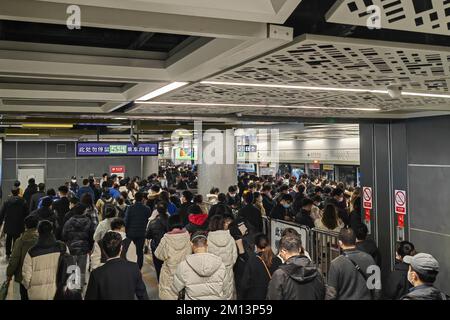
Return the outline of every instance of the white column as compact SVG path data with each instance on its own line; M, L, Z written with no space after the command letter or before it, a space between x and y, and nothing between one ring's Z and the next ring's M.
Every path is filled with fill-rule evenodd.
M158 174L159 167L158 164L158 157L156 156L143 156L142 159L142 177L143 179L154 173Z

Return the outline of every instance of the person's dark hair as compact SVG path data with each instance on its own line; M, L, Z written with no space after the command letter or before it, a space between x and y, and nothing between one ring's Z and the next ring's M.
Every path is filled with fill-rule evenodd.
M256 201L261 195L261 193L257 191L253 193L253 197L254 199L253 203L256 203Z
M228 191L229 193L233 193L237 192L237 190L236 186L229 186Z
M281 194L280 201L284 201L282 200L289 202L293 203L291 202L293 202L293 197L289 194L283 194L282 196Z
M162 201L161 201L157 203L156 208L157 212L159 213L161 218L167 217L167 207L168 207L166 202Z
M65 195L68 194L69 190L67 186L63 185L59 187L58 190L61 194Z
M113 258L118 256L120 252L122 244L122 237L119 233L111 231L107 231L102 240L103 248L103 249L105 253L108 258Z
M38 224L38 232L40 236L44 236L49 235L53 233L53 225L50 221L46 220L41 220Z
M298 232L293 228L287 227L289 228L285 228L282 232L281 237L290 236L300 236Z
M16 187L20 187L21 184L20 181L16 180L14 183L15 188Z
M282 237L279 243L279 248L280 252L283 249L290 253L299 252L302 250L301 238L298 236L288 235L283 237Z
M159 193L161 189L159 185L155 184L150 188L153 192L158 193Z
M38 186L38 190L42 192L43 191L45 190L45 184L43 183L39 183Z
M203 202L203 196L200 194L198 194L194 196L193 201L196 204L202 204Z
M309 206L307 205L311 205L313 204L313 200L312 200L309 198L306 198L302 199L302 207Z
M362 224L359 224L356 230L354 230L357 240L366 240L368 233L369 232L367 227L365 224L361 223Z
M270 269L272 265L273 254L272 250L270 246L270 242L268 236L262 233L255 235L255 244L258 249L262 250L261 257L267 267Z
M119 230L124 227L125 227L125 221L121 218L114 218L111 222L111 230Z
M188 202L192 202L193 197L194 197L192 192L188 190L184 190L182 193L182 195Z
M227 211L227 206L224 204L219 204L216 206L215 215L225 216L229 211L228 209Z
M252 192L249 190L245 190L247 191L244 191L242 196L245 202L245 203L250 204L252 204L254 200L254 196Z
M287 191L289 190L289 186L284 184L281 186L280 187L278 191L281 192Z
M218 196L218 202L224 203L225 201L226 203L226 195L223 193L219 193Z
M354 246L356 243L356 236L354 231L350 228L342 228L340 232L338 238L345 246Z
M427 284L433 284L436 280L438 273L438 271L430 271L432 270L422 273L417 271L412 268L411 268L417 275L420 281Z
M322 221L323 225L329 229L329 230L333 230L337 228L338 224L338 218L337 211L335 206L331 204L328 204L325 208L323 214L321 221Z
M206 233L202 231L199 231L192 234L191 239L193 246L198 247L203 247L207 246L207 237Z
M56 196L56 192L55 189L51 188L49 189L48 189L46 194L48 194L46 195L52 197Z
M85 178L85 180L84 178L82 182L83 184L84 185L88 185L89 183L89 179Z
M69 200L69 202L75 205L79 203L80 203L80 199L77 197L71 197Z
M16 188L18 187L13 187L11 190L11 194L14 196L18 196L20 192L20 189Z
M322 193L323 191L322 187L318 186L316 186L314 190L314 193L318 193L318 192Z
M112 207L110 206L106 208L103 219L114 218L116 216L117 212L115 207Z
M159 195L160 202L161 201L168 203L170 202L170 193L169 195L168 191L163 190Z
M212 217L211 217L209 222L208 231L213 232L213 231L224 230L225 224L225 222L223 216L217 214Z
M272 186L270 184L266 183L267 184L264 184L261 191L263 192L272 191Z
M361 211L361 197L358 197L354 200L353 205L353 210L359 212Z
M312 199L314 203L315 202L320 202L318 203L322 202L322 200L321 196L317 195L315 195L315 197L314 195Z
M339 196L343 195L344 191L340 188L338 188L334 189L331 193L331 196Z
M25 227L28 229L32 229L36 228L39 222L37 215L32 214L34 215L28 215L24 220Z
M84 193L81 197L80 202L85 205L89 208L93 208L94 206L93 199L90 193Z
M42 198L42 202L41 203L42 207L47 208L48 208L52 205L53 201L51 197L47 196Z
M35 185L35 179L34 178L30 178L28 181L28 184L31 185Z
M172 231L174 229L183 229L184 226L180 217L177 213L176 215L173 215L168 218L168 231Z
M143 201L146 197L145 193L141 192L137 192L135 195L135 201L138 202L142 202L142 199Z
M405 256L410 255L408 256L413 256L415 253L415 248L413 244L413 243L407 241L403 241L399 243L396 253L403 258Z
M188 209L188 213L191 214L202 214L202 210L200 206L195 204L191 205Z
M102 176L102 178L108 177L110 175L108 173L104 173Z
M74 208L72 210L73 214L76 215L83 215L85 212L87 208L87 206L81 203L77 203L79 204L76 204Z
M218 194L219 192L219 188L215 187L213 187L212 189L211 187L210 194Z

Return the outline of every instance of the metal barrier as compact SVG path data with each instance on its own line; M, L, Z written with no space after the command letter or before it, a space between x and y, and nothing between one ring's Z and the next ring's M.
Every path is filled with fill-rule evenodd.
M310 256L312 261L322 273L325 279L327 279L331 261L340 255L340 250L338 242L338 232L327 231L318 229L309 229L308 227L291 222L263 217L263 232L268 235L271 244L272 250L277 251L282 232L287 228L293 228L300 234L303 246Z
M312 229L310 232L310 246L311 250L310 252L312 261L322 273L325 279L327 280L329 268L332 260L336 258L340 255L340 250L338 242L338 237L339 233L317 229Z

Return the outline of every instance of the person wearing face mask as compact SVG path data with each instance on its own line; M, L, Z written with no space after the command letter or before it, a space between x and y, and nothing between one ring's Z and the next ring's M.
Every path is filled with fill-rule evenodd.
M395 300L399 299L408 293L412 286L408 279L407 274L408 276L409 265L402 260L406 256L415 256L415 249L414 245L410 242L406 241L402 241L398 246L396 251L396 255L394 269L389 275L386 280L383 284L383 297L386 299Z
M306 226L311 229L315 227L313 218L311 216L311 212L313 204L312 200L308 198L304 198L302 202L302 207L301 211L297 214L295 218L295 222L300 223L298 224Z
M238 193L239 193L237 187L235 186L231 186L228 188L228 192L226 196L226 204L232 208L234 210L238 209L240 205L240 199Z
M347 209L347 205L346 201L344 197L344 191L339 188L335 188L331 193L331 197L327 202L327 204L333 204L336 208L338 212L338 215L341 220L344 224L346 226L348 226L349 222L349 215Z
M299 237L291 236L286 236L281 238L279 246L281 259L286 262L277 269L273 274L268 286L267 300L325 300L326 291L325 282L321 273L312 263L308 258L300 253L301 249L301 242Z
M294 214L292 211L291 207L293 200L291 195L287 194L283 194L280 199L279 203L274 207L270 213L270 217L273 219L284 220L289 221L293 221Z
M419 253L414 256L405 256L402 261L410 265L407 276L408 280L413 286L406 295L401 298L401 300L447 300L447 296L436 288L433 285L439 272L439 263L432 255L425 253Z

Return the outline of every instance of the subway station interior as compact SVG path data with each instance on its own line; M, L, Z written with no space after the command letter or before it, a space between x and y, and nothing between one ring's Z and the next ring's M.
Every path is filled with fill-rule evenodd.
M79 300L410 300L447 300L450 289L450 0L0 0L0 179L1 185L0 300L53 300L79 294ZM312 281L290 279L287 272L312 273ZM78 272L63 274L68 260L75 262ZM114 216L107 218L106 199L113 199ZM195 270L194 263L203 263L210 274L204 275ZM214 242L219 236L230 242L224 248ZM61 209L62 198L67 198L66 209ZM129 244L136 253L129 258ZM94 264L94 252L102 257ZM370 273L366 265L379 268Z

